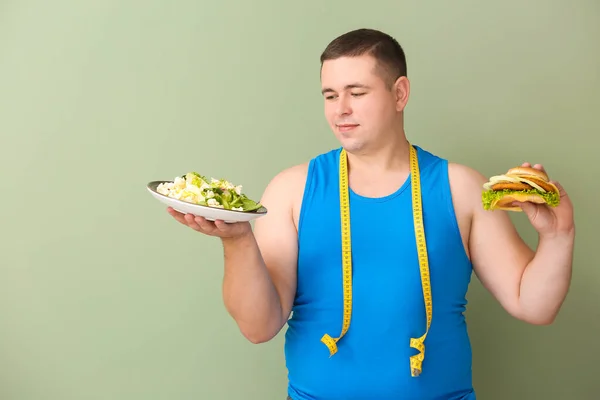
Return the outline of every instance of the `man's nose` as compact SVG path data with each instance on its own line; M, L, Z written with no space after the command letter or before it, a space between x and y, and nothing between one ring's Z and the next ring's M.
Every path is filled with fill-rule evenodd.
M338 115L348 115L352 113L349 100L346 96L340 96L338 99L337 105L337 109L336 110Z

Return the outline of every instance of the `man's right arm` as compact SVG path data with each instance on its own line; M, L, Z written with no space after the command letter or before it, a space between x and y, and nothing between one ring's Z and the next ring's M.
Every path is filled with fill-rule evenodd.
M253 343L262 343L270 340L277 335L287 321L290 315L296 290L297 276L297 229L294 220L294 209L302 195L306 173L306 166L300 165L283 171L273 178L264 192L261 202L268 210L268 214L255 221L254 233L249 229L242 235L231 237L222 237L224 252L225 268L223 286L223 297L226 308L237 324L243 335Z

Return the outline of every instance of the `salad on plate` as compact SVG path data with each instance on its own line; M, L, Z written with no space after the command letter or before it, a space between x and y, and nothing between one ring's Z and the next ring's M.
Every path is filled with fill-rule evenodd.
M167 197L193 204L226 210L246 212L254 212L262 208L261 204L249 198L242 190L242 185L234 185L227 180L223 179L208 178L196 172L188 172L186 175L176 177L172 182L161 182L156 188L157 192Z

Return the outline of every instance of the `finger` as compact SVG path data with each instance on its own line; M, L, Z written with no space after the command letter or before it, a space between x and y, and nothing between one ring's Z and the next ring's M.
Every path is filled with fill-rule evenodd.
M529 162L525 162L520 166L528 168L532 166L531 165Z
M546 172L544 168L541 164L536 164L532 167L539 170L540 170L544 172Z
M174 216L174 217L178 215L183 215L171 207L167 207L167 211L170 215Z
M550 180L550 182L556 186L559 190L560 197L564 197L568 195L567 194L563 186L557 181Z
M531 220L535 219L536 216L539 211L540 205L529 202L515 202L513 203L515 206L519 206L522 210L528 217Z
M213 222L209 221L205 218L203 217L198 216L194 217L194 223L200 227L204 232L212 234L215 230L215 226Z
M222 220L215 220L214 224L217 229L222 232L226 231L229 229L231 229L231 225L233 224L229 224Z
M209 234L210 232L210 227L207 229L201 225L202 224L197 223L196 218L193 214L187 214L186 213L185 218L186 225L196 231L203 233Z
M173 208L169 207L168 206L167 212L176 220L181 223L185 225L187 225L187 222L186 222L183 214L176 211Z

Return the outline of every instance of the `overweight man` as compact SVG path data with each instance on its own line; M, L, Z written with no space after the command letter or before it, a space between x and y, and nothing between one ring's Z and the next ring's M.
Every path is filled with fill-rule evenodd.
M317 155L303 164L290 166L276 175L268 185L261 199L269 214L256 220L253 229L248 222L227 224L168 209L173 218L192 229L221 239L224 251L223 302L244 336L253 343L263 343L275 337L285 325L285 360L289 372L288 399L297 400L471 400L476 398L472 383L472 354L464 315L467 290L473 272L509 314L530 324L545 325L554 321L570 286L575 229L572 203L560 184L560 204L556 207L528 202L516 202L540 237L536 252L529 248L520 237L505 210L486 210L482 205L482 187L488 180L472 168L451 162L409 142L404 129L404 112L410 92L405 55L397 41L383 32L361 28L336 37L321 54L321 89L325 116L341 147ZM525 163L521 166L544 171L542 165Z

